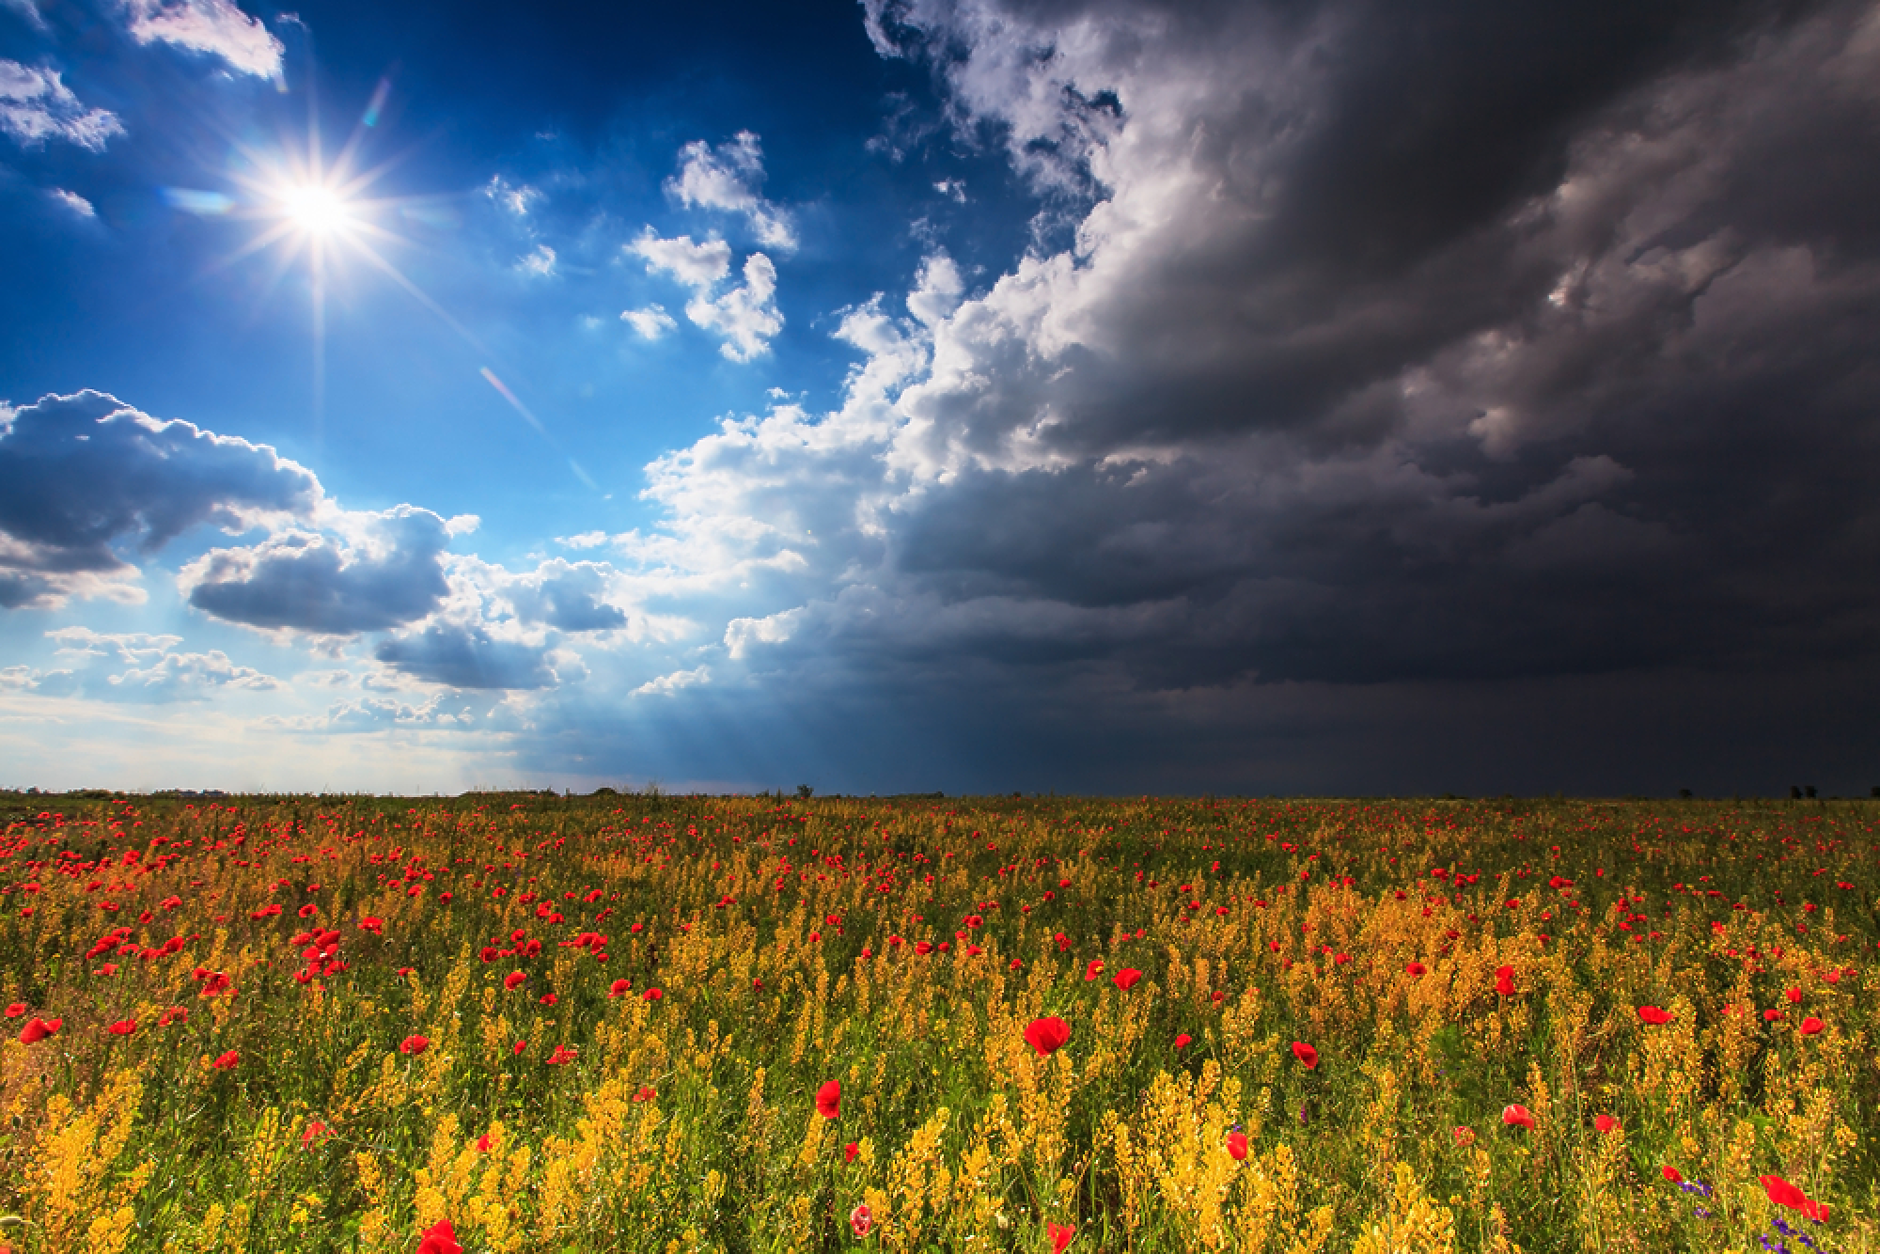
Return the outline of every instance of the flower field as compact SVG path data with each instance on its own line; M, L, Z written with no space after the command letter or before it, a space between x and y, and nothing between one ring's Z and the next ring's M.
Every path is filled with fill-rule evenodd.
M1029 1251L1879 1251L1880 802L1693 802L699 798L477 794L457 799L0 797L0 1245L15 1251Z

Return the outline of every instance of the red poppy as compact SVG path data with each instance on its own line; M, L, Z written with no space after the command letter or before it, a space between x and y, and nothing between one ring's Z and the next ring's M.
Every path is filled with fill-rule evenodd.
M1050 1055L1067 1043L1070 1035L1070 1026L1062 1019L1052 1015L1032 1021L1024 1031L1024 1038L1034 1049L1040 1058Z
M852 1163L858 1155L859 1148L857 1143L852 1142L845 1145L844 1150L844 1159L845 1163Z
M1620 1127L1618 1119L1606 1114L1601 1114L1595 1117L1594 1124L1597 1131L1602 1134L1609 1133Z
M655 1002L663 999L663 993L661 989L655 987L646 989L642 996L643 1000L649 1002Z
M1244 1133L1237 1131L1232 1131L1227 1134L1226 1147L1230 1155L1237 1160L1245 1160L1248 1153L1248 1140Z
M1318 1051L1312 1046L1303 1042L1294 1041L1291 1047L1292 1054L1299 1062L1309 1069L1314 1069L1318 1064L1319 1058Z
M1051 1254L1061 1254L1071 1242L1074 1237L1076 1229L1073 1225L1061 1225L1050 1221L1047 1225L1047 1231L1051 1244Z
M866 1237L872 1225L872 1213L870 1207L865 1203L857 1205L851 1212L849 1219L850 1225L853 1231L858 1238Z
M430 1042L428 1038L422 1035L412 1035L404 1039L399 1046L400 1052L410 1055L422 1054L429 1046Z
M299 909L297 913L300 918L304 919L312 917L317 914L317 906L312 903L308 903Z
M1104 969L1104 962L1100 959L1093 959L1087 965L1085 976L1086 982L1094 981Z
M1406 969L1407 974L1414 978L1420 978L1427 974L1428 969L1422 962L1413 960L1407 964Z
M545 1005L554 1005L558 1003L558 996L552 992L543 995L539 1000L539 1003Z
M1762 1175L1757 1178L1765 1189L1768 1198L1772 1203L1796 1210L1809 1218L1822 1223L1827 1222L1829 1210L1826 1205L1808 1198L1802 1190L1779 1175Z
M1783 1013L1780 1009L1774 1008L1764 1010L1763 1015L1766 1022L1773 1022L1779 1020L1783 1017Z
M330 1135L331 1131L322 1121L310 1121L303 1133L302 1140L303 1150L309 1149L314 1141L321 1136Z
M1661 1168L1661 1173L1664 1179L1674 1184L1680 1184L1684 1181L1681 1173L1674 1167L1668 1165Z
M55 1035L62 1025L62 1018L47 1020L35 1016L22 1029L19 1038L22 1043L32 1044Z
M1806 1036L1811 1036L1819 1033L1824 1029L1825 1025L1821 1019L1810 1015L1804 1019L1800 1027L1801 1033Z
M373 916L365 916L360 919L358 926L360 930L367 931L382 936L383 920Z
M609 991L609 997L613 998L621 996L631 991L631 981L623 978L612 982Z
M1670 1013L1654 1005L1644 1005L1637 1008L1637 1015L1644 1023L1652 1025L1662 1025L1671 1021L1673 1017Z
M1798 1004L1802 999L1802 990L1798 987L1790 987L1784 990L1784 995L1791 1004Z
M173 1023L185 1023L189 1012L183 1007L173 1007L166 1010L160 1016L158 1022L159 1027L166 1027Z
M239 1051L229 1050L215 1059L212 1065L215 1069L226 1070L234 1069L239 1063L240 1059Z
M564 1045L558 1045L551 1055L546 1061L546 1065L562 1065L574 1061L577 1056L577 1052Z
M137 1025L136 1021L127 1019L108 1025L106 1030L112 1034L123 1036L127 1036L135 1032Z
M1191 1035L1186 1033L1181 1033L1175 1038L1174 1045L1177 1050L1182 1049L1191 1044L1193 1039Z
M446 1220L441 1220L422 1235L415 1254L462 1254L462 1246L456 1241L452 1225Z
M525 972L518 970L512 972L504 977L503 983L506 990L513 990L525 982L528 977Z
M650 1086L641 1086L634 1094L631 1099L634 1102L641 1102L649 1100L653 1100L656 1096L655 1090Z
M1512 996L1515 992L1512 966L1505 965L1497 968L1497 975L1496 992L1502 996Z
M210 972L203 976L203 985L199 993L200 997L206 998L215 996L229 989L231 985L230 979L226 974L218 972Z
M1468 1126L1455 1126L1452 1130L1452 1140L1457 1147L1466 1147L1474 1143L1475 1135L1472 1128Z
M517 1040L512 1047L512 1054L519 1056L525 1051L527 1043L526 1040Z
M6 1007L4 1012L6 1017L11 1018L19 1018L26 1014L28 1007L25 1003L16 1002L10 1004Z
M822 1085L817 1091L815 1099L816 1108L824 1118L834 1119L840 1116L841 1084L836 1080L830 1080Z
M1118 972L1112 981L1120 990L1127 991L1135 986L1140 980L1143 974L1140 970L1132 968L1124 968Z
M1519 1126L1532 1130L1536 1127L1535 1122L1531 1114L1522 1104L1508 1104L1502 1114L1502 1123L1509 1126Z

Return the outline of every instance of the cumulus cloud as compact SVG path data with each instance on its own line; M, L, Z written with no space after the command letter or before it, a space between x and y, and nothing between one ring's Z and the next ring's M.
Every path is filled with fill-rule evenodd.
M788 252L798 245L789 215L761 197L756 190L764 178L760 141L756 133L741 131L729 142L715 147L701 140L686 144L680 151L680 173L666 183L667 191L688 208L704 208L743 216L763 246Z
M18 409L0 409L0 607L55 607L73 596L135 596L134 569L112 547L123 542L148 555L196 525L216 525L235 534L278 517L309 515L321 498L313 474L266 446L201 430L189 422L157 420L103 393L84 392L71 396L50 396Z
M663 239L649 228L627 248L629 253L643 259L651 272L664 273L693 289L694 294L684 310L691 322L722 337L721 353L732 361L745 362L768 352L769 342L782 328L783 318L775 304L776 269L764 253L751 253L742 266L742 283L720 291L719 286L730 273L731 251L726 242L714 238L695 243L689 235ZM644 335L643 312L623 314ZM649 325L660 326L656 318Z
M139 43L163 42L218 58L234 70L260 78L279 79L285 47L259 20L248 15L229 0L124 0L130 34Z
M96 152L103 150L108 140L125 132L121 122L113 112L100 108L87 108L62 81L61 72L45 67L32 67L0 57L0 129L25 148L37 148L54 139Z
M446 521L428 510L403 506L383 513L346 515L334 521L346 530L338 535L292 528L276 532L259 545L214 550L184 567L180 580L190 605L222 619L258 628L338 635L386 630L421 619L436 609L448 591L442 559L451 535Z
M628 323L640 337L650 341L658 339L671 330L676 329L677 323L659 304L653 304L641 309L624 311L620 316L622 320Z
M683 689L710 683L710 668L702 666L689 670L676 671L653 679L632 690L632 695L639 696L655 695L670 696Z

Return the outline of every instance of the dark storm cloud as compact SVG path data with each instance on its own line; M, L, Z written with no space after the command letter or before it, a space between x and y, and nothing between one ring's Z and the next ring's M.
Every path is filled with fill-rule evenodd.
M226 620L264 629L289 629L322 634L347 635L388 629L423 618L438 606L448 591L442 560L450 535L447 522L430 511L403 506L382 514L362 516L364 533L348 541L317 533L293 531L276 535L257 547L218 550L192 564L184 573L192 606Z
M1405 729L1450 686L1483 709L1594 682L1619 706L1615 675L1688 705L1709 682L1790 712L1830 669L1851 692L1880 685L1880 226L1880 5L1862 4L1515 7L1476 5L1173 6L914 4L869 9L881 43L934 61L961 125L1003 136L1017 168L1058 201L1088 193L1072 249L1036 252L944 315L901 325L929 354L875 398L858 382L842 412L799 426L801 453L775 432L751 435L745 456L769 458L739 505L726 434L659 489L682 525L713 510L768 521L763 493L872 456L883 474L854 490L856 525L817 537L799 603L731 622L726 651L762 684L783 676L898 710L957 701L1077 715L1131 744L1118 693L1142 695L1137 724L1171 747L1190 725L1257 740L1262 720L1201 713L1210 691L1261 706L1304 683L1355 723ZM852 337L880 368L904 348L880 334ZM1597 737L1597 720L1560 717L1560 737ZM1324 693L1373 688L1384 708Z
M147 555L193 527L206 524L242 531L266 514L305 515L321 497L313 474L264 446L204 431L188 422L156 420L106 394L88 391L69 396L51 396L0 416L0 607L54 604L71 593L92 591L130 570L111 546L127 541Z
M542 647L495 639L482 627L440 622L408 636L393 637L380 643L375 652L377 660L422 681L464 689L537 689L554 685L558 679Z

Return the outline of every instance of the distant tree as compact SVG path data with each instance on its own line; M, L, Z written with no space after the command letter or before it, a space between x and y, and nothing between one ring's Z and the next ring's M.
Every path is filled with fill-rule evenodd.
M1800 785L1792 785L1789 794L1791 799L1802 799L1803 794Z
M1817 798L1817 787L1813 784L1805 786L1805 794L1807 798L1812 799Z
M811 786L807 784L798 784L796 791L796 795L799 800L806 801L813 796L815 789Z
M1693 796L1692 790L1687 788L1682 788L1678 790L1678 795L1680 799L1691 799Z

